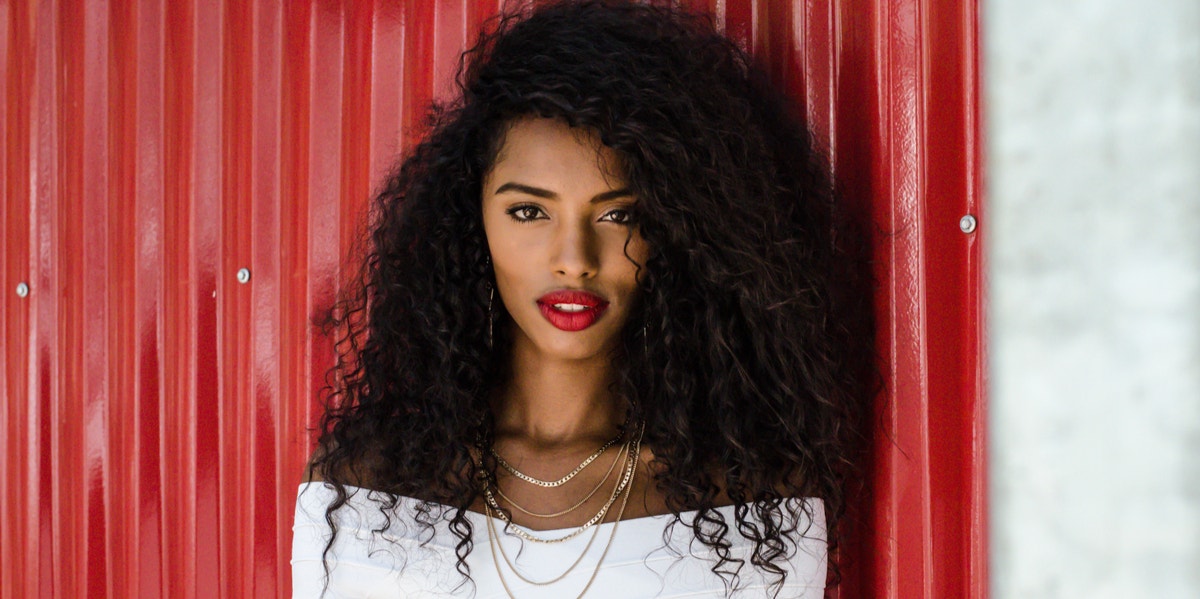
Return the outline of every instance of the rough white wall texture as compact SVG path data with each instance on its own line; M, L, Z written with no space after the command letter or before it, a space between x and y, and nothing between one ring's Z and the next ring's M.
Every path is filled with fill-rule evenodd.
M1200 598L1200 0L983 0L984 66L988 145L991 503L992 599Z

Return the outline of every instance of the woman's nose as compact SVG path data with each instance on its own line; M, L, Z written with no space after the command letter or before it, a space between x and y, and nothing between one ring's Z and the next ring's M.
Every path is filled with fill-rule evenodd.
M570 278L590 278L596 275L599 265L598 252L596 246L596 237L589 227L579 224L564 225L557 233L555 246L553 250L552 263L557 273Z

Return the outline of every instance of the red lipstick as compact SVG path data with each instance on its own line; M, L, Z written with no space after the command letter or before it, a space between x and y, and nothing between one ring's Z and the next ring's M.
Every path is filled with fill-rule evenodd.
M559 290L544 295L536 301L544 317L553 325L561 330L574 332L582 330L592 325L608 307L609 303L599 296L589 292L580 290Z

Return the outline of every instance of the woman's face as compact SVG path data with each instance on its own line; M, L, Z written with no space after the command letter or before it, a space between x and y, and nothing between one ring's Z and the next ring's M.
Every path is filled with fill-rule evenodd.
M500 298L516 323L515 343L531 343L541 354L564 359L585 359L611 352L637 298L636 263L644 263L645 245L630 221L632 206L636 200L625 186L614 151L600 144L595 134L552 119L526 118L513 123L483 184L482 210L484 226Z

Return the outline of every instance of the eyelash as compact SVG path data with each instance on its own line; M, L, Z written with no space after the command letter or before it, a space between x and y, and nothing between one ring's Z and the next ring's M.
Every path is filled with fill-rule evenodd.
M528 211L535 211L538 213L544 213L539 207L527 204L522 204L511 207L505 211L508 216L518 223L529 223L541 219L536 217L521 218L518 214ZM632 215L629 209L625 208L616 208L603 215L606 217L616 212L620 212L626 215L624 221L609 220L608 222L621 225L630 225L632 220Z
M534 211L537 213L542 213L541 209L535 206L526 204L512 206L506 210L506 214L510 216L514 221L521 223L528 223L538 219L536 217L526 218L519 217L517 213L523 213L527 211Z

